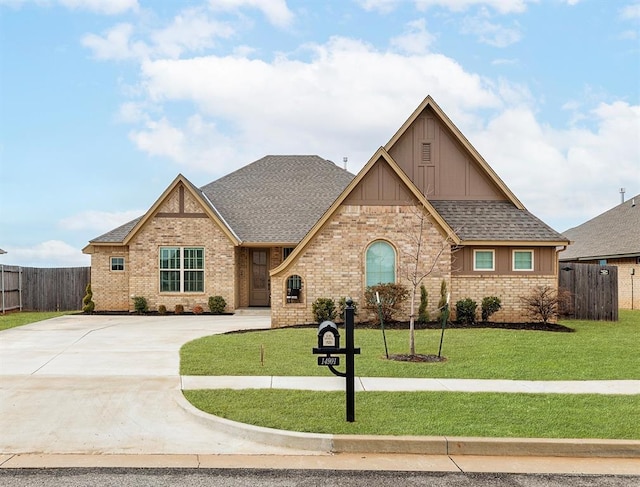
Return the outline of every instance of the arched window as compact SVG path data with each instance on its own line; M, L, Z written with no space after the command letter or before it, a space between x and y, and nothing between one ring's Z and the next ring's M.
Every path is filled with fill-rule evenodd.
M367 248L366 255L366 286L370 286L387 283L395 283L396 254L394 249L389 243L382 241L376 241Z
M287 303L297 303L301 302L302 296L301 292L302 286L302 280L301 276L297 275L293 275L288 277L286 282L287 288L287 292L286 299Z

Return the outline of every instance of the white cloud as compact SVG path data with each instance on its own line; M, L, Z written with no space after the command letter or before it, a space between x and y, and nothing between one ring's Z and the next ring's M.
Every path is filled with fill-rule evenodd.
M294 18L293 12L289 9L285 0L209 0L210 9L218 11L236 11L245 8L251 8L260 10L273 25L280 27L286 27L290 25Z
M418 19L407 24L405 33L390 40L390 45L407 54L423 54L428 52L430 45L434 42L435 37L427 31L424 19Z
M465 33L476 35L479 41L493 46L503 48L515 43L521 40L522 35L518 24L514 22L513 27L507 27L498 23L494 23L489 20L491 16L487 9L482 9L478 15L470 16L465 18L462 23L462 32Z
M112 15L121 14L130 11L137 11L139 7L137 0L0 0L0 5L7 5L16 8L26 4L35 4L39 6L50 6L59 4L69 9L76 10L84 10L99 14Z
M527 10L527 3L537 3L538 0L413 0L413 3L417 9L424 11L432 7L439 7L448 9L452 11L463 11L477 6L484 7L488 7L502 14L515 13L521 13ZM383 13L387 13L393 10L402 3L402 0L357 0L361 7L369 11L379 11Z
M622 19L629 20L633 20L640 19L640 2L636 2L628 5L620 9L620 15Z
M107 212L92 210L87 210L63 219L59 221L58 226L63 229L71 231L88 230L95 232L97 234L101 234L118 227L144 214L147 210L133 210L118 212Z
M11 265L18 265L24 267L81 267L90 265L90 256L82 254L81 249L72 246L60 240L49 240L30 247L10 247L5 250L9 253L4 257L10 257Z
M98 59L105 60L121 60L142 57L146 57L149 52L148 46L142 42L132 42L131 38L133 33L134 28L131 24L125 23L121 23L116 25L107 31L105 35L101 36L94 34L87 34L82 39L82 45L93 51L93 55Z

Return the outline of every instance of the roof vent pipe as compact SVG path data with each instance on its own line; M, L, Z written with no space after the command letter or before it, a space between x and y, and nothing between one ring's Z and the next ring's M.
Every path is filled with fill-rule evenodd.
M344 156L346 157L343 157L344 169L347 170L348 157Z
M624 197L625 193L625 188L620 188L621 199L621 203L624 203L625 199Z

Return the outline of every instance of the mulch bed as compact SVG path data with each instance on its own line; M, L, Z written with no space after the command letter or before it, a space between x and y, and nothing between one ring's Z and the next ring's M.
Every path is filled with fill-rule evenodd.
M429 355L417 354L413 355L401 354L393 354L389 356L389 360L401 361L405 362L428 363L446 362L446 357L434 355Z
M575 329L558 324L550 323L530 323L532 322L519 323L476 322L472 324L466 324L455 322L448 322L445 329L474 329L487 328L536 331L559 332L574 332ZM402 322L389 322L384 324L385 329L390 329L409 330L409 322ZM429 322L425 323L415 323L415 329L441 329L442 325L440 322ZM379 329L381 325L377 322L367 322L365 323L357 323L355 328L368 329Z

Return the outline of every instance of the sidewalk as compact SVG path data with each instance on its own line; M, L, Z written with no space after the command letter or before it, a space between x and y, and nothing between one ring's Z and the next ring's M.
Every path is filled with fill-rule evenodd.
M479 392L557 394L599 394L636 395L640 394L640 380L620 380L550 381L502 380L456 379L441 379L362 377L356 377L356 391L437 391L460 392ZM345 389L345 379L337 377L241 376L181 376L182 390L205 389L288 389L329 391Z

